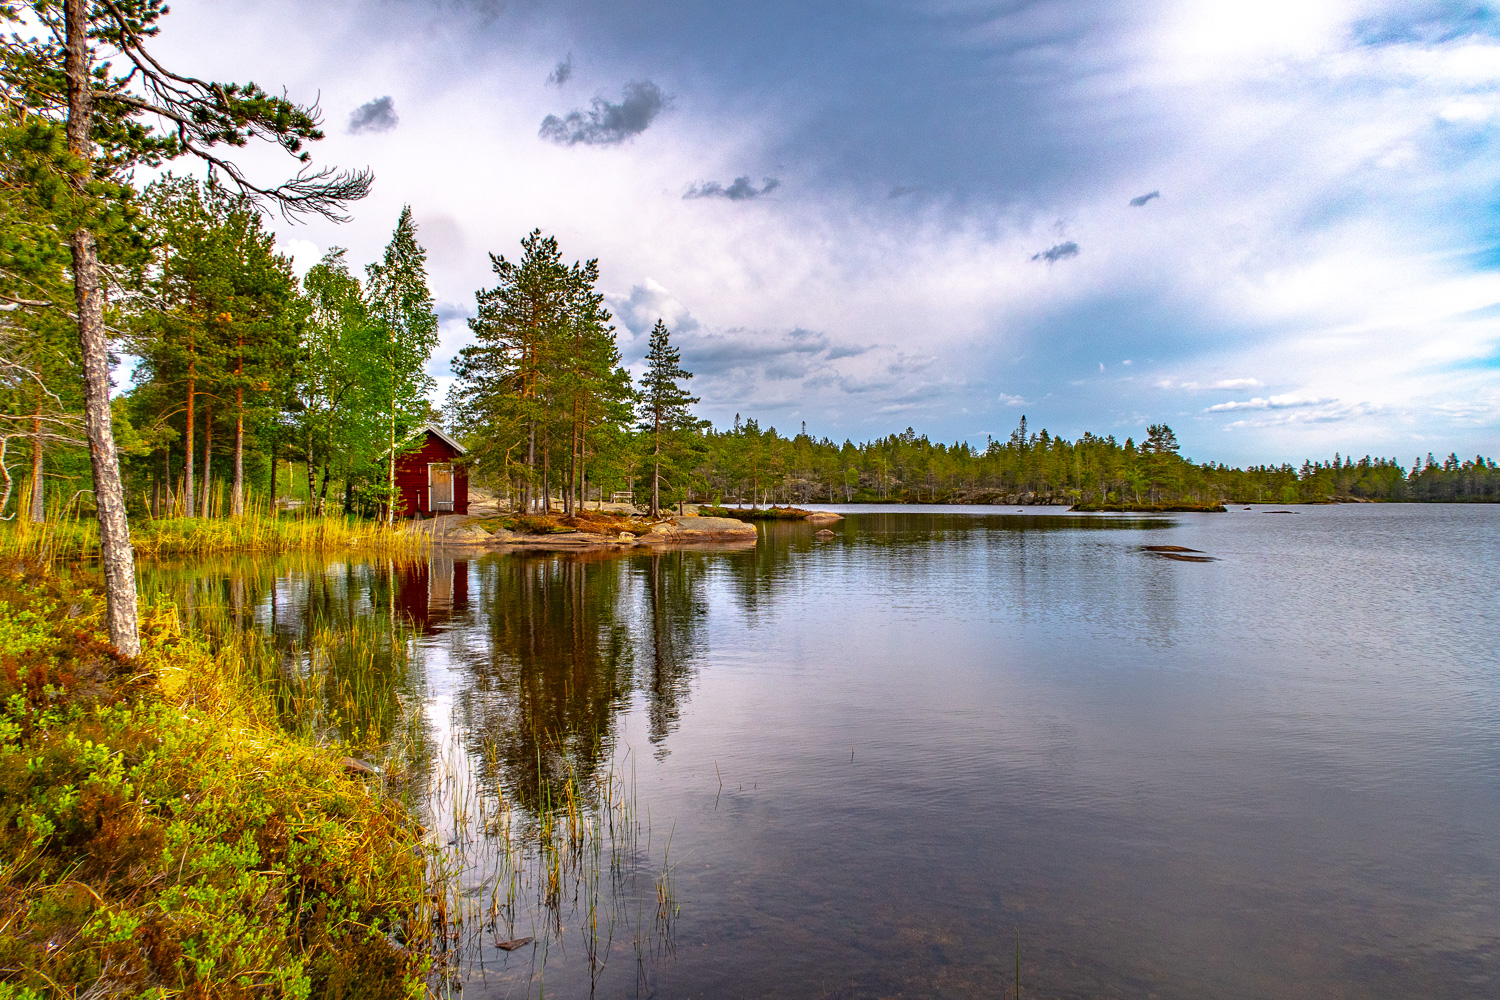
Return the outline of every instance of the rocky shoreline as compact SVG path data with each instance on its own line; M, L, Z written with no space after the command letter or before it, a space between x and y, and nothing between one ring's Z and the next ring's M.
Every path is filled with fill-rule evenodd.
M636 534L626 531L613 535L583 530L558 531L542 534L515 531L494 525L494 519L468 515L446 515L414 523L409 530L428 536L434 546L490 550L575 551L579 550L672 547L706 544L753 547L759 534L753 524L731 518L688 516L671 517L651 525L646 533Z

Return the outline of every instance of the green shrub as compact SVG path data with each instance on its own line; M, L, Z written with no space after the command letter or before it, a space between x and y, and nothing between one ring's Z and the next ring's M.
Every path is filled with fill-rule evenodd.
M219 997L417 997L425 993L426 943L421 937L426 861L418 829L400 802L383 798L343 771L341 748L300 741L269 723L266 709L234 682L234 666L182 631L171 608L151 610L144 624L140 659L121 659L102 637L100 596L78 584L12 565L0 568L0 862L0 997L107 995Z

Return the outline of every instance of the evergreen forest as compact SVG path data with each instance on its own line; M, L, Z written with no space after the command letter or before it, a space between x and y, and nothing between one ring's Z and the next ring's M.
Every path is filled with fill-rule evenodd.
M157 133L141 127L127 78L100 64L93 160L84 167L67 132L57 51L13 44L6 64L0 130L0 517L82 516L93 511L95 483L88 442L86 357L77 329L78 235L85 223L94 243L109 355L129 381L107 403L126 510L131 518L211 518L289 510L394 519L395 460L420 426L436 421L470 448L470 482L510 498L518 508L574 507L625 491L654 510L685 502L1115 503L1500 500L1500 473L1490 457L1346 457L1238 468L1185 458L1170 427L1152 424L1123 439L1086 433L1072 441L1021 421L1009 437L984 444L933 441L912 428L858 444L764 425L751 412L719 428L693 414L691 365L659 322L638 378L624 366L595 260L568 260L556 238L537 229L521 238L517 252L491 253L493 284L476 292L471 341L451 363L457 379L446 399L436 400L429 370L439 330L420 233L410 207L398 214L381 258L361 263L336 246L299 278L269 229L270 212L338 217L369 188L369 175L304 170L279 188L258 188L210 147L268 137L305 162L302 145L319 137L315 113L250 89L193 97L174 113L207 115L200 132ZM195 154L208 171L163 172L139 186L133 169Z

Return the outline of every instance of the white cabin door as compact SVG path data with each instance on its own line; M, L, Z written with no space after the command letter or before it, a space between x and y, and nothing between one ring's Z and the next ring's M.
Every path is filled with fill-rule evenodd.
M454 478L452 465L446 463L440 464L434 463L429 465L429 512L454 511Z

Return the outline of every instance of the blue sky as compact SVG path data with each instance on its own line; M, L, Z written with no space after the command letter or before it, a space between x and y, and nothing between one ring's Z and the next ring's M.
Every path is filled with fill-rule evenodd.
M1500 16L1486 3L1179 0L1148 2L717 3L202 0L177 4L157 47L200 73L252 79L322 103L330 136L315 150L319 161L374 168L378 184L348 225L280 226L279 239L304 267L333 244L373 260L405 202L414 206L443 312L443 342L431 370L444 381L493 251L513 255L531 227L557 234L569 257L598 257L627 360L637 361L658 315L672 326L704 415L725 423L738 412L784 428L858 439L908 427L948 440L1005 436L1022 414L1057 433L1139 435L1146 422L1170 422L1193 457L1241 463L1347 454L1500 453ZM254 156L268 175L284 165Z

